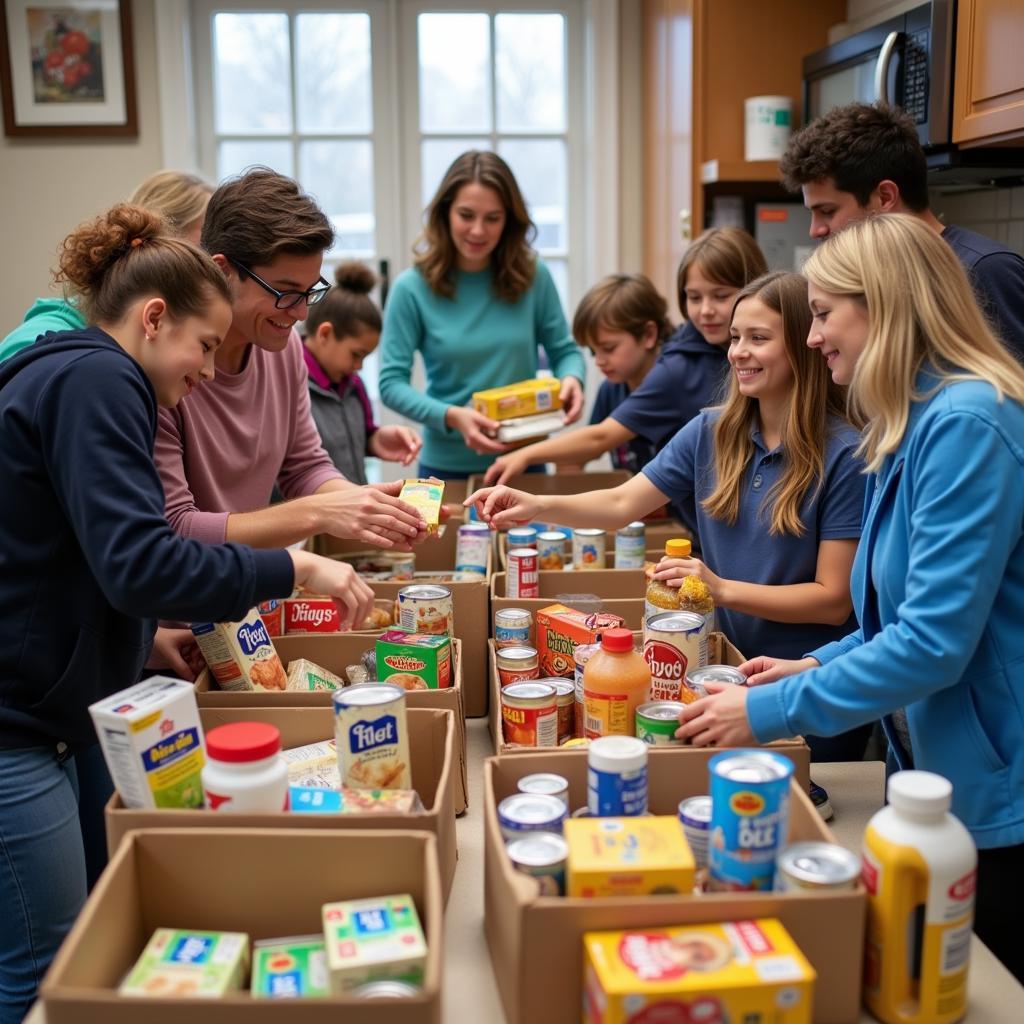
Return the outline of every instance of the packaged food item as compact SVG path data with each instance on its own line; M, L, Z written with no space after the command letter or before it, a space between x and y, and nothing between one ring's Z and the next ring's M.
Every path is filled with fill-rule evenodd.
M284 635L284 607L282 601L273 599L256 606L267 631L268 636L273 637Z
M568 845L562 836L549 832L537 832L520 837L508 844L507 851L514 868L538 881L541 896L562 896L565 892L565 875Z
M645 619L662 612L679 610L679 588L671 587L666 583L650 578L645 596ZM692 553L692 545L689 539L677 538L666 541L664 552L665 558L689 558ZM656 568L656 564L650 564L647 575L651 577Z
M890 776L887 786L888 805L873 816L863 838L863 879L869 895L865 951L864 998L869 1011L886 1024L950 1024L963 1018L967 1010L967 986L976 883L977 854L971 834L951 813L952 783L937 774L921 771L900 771Z
M535 548L539 537L539 532L537 528L533 526L513 527L507 531L507 550L511 550L517 548Z
M700 615L704 621L703 634L705 638L714 630L714 601L706 584L696 575L684 576L679 587L671 587L667 583L651 578L645 595L645 618L665 610L680 610ZM689 558L692 550L691 541L683 539L674 539L666 542L665 555L669 558ZM652 564L650 574L658 567Z
M563 569L565 565L565 556L566 538L563 533L556 531L544 531L537 536L536 545L538 553L538 569L554 571Z
M494 616L494 630L495 648L501 648L515 646L530 646L533 623L533 616L528 610L517 608L506 608L495 611Z
M399 495L399 499L413 506L419 511L426 523L428 534L436 534L439 528L441 509L444 499L445 483L432 477L427 479L405 479Z
M575 736L575 681L561 677L548 677L544 680L555 687L558 710L558 740L559 746Z
M508 745L536 747L557 747L558 713L557 696L553 686L535 681L513 682L501 691L503 738Z
M678 807L678 816L694 856L698 868L706 868L708 861L708 841L710 828L712 805L711 797L706 795L697 795L681 801Z
M333 697L338 758L342 784L353 789L412 789L404 689L388 683L371 683L334 692Z
M503 799L498 805L497 812L500 830L506 842L510 842L527 833L538 832L551 832L560 834L568 816L566 805L558 797L542 794L517 793Z
M406 633L439 635L446 634L450 637L454 637L454 624L452 594L449 588L435 584L415 584L398 591L398 612L397 617L399 628Z
M471 399L473 409L493 420L502 421L561 409L560 382L554 378L533 378L504 386L473 392Z
M350 564L359 575L369 580L392 581L413 580L415 575L415 554L411 552L396 552L374 551L332 556L337 560Z
M604 631L601 640L601 649L588 660L584 669L585 733L588 738L607 736L634 737L636 709L650 700L651 672L643 656L634 651L632 633L627 629L613 628Z
M296 787L311 787L338 790L341 784L336 740L331 739L284 750L281 753L287 765L289 785Z
M331 991L335 995L346 994L370 982L399 979L421 987L426 965L427 947L414 902L408 893L383 897L326 904L321 910Z
M507 444L542 438L561 429L565 426L564 415L560 412L549 412L530 415L501 421L494 438L500 443Z
M323 934L255 941L253 945L252 972L250 991L253 998L326 998L330 993Z
M519 792L537 795L545 795L554 796L561 800L568 810L569 804L569 793L568 782L563 776L552 773L536 773L521 777L516 784Z
M635 521L618 530L615 537L615 555L614 568L619 569L643 570L645 564L646 544L646 533L645 524L641 521Z
M453 669L450 637L446 634L422 634L387 631L376 640L376 663L378 679L409 690L446 689L452 685Z
M320 595L304 595L287 599L284 603L285 634L332 633L342 631L342 612L332 597Z
M788 837L789 791L794 765L788 758L765 750L741 750L717 754L709 763L712 810L709 845L709 887L721 891L772 890L774 881L777 853Z
M595 644L606 630L621 627L624 621L620 616L602 612L590 613L576 610L560 603L555 603L538 610L536 617L537 646L540 658L541 675L573 678L575 669L575 651L578 646Z
M119 995L132 997L217 998L242 988L249 964L249 937L242 933L192 931L158 928L151 937L144 951L119 987Z
M599 642L590 644L581 644L575 647L573 654L573 675L575 696L574 715L574 738L585 738L585 694L583 676L586 663L600 648Z
M572 542L573 557L572 561L573 569L580 570L604 569L606 565L605 550L605 532L599 529L585 528L578 528L573 531Z
M685 740L676 738L675 733L680 725L679 715L686 706L678 701L652 701L637 707L635 722L636 736L647 744L659 746L685 746Z
M591 741L588 750L588 812L595 817L619 817L644 815L647 811L648 787L648 774L647 769L648 745L634 737L620 736L605 736Z
M704 685L709 682L745 686L747 681L743 673L733 666L723 665L705 665L697 668L692 668L687 672L685 680L686 688L694 695L692 701L707 696L709 692Z
M90 712L109 772L125 806L130 808L201 807L203 803L201 773L205 760L202 730L192 684L162 676L154 676L89 706Z
M686 684L686 677L706 662L706 640L703 620L691 612L660 612L648 617L645 622L644 635L644 657L650 667L652 680L651 700L691 703L700 695Z
M344 788L339 790L299 786L290 786L289 791L289 809L296 813L375 814L405 814L424 811L423 805L415 790L360 790Z
M258 611L254 607L241 622L192 624L192 632L214 679L222 690L285 690L288 683L284 669Z
M300 691L307 692L340 689L347 684L336 675L307 659L296 659L289 663L287 675L287 689L291 691Z
M530 599L539 598L539 558L537 548L510 548L507 555L506 596L515 599Z
M781 923L773 918L675 927L651 927L635 931L590 932L584 935L583 1018L590 1024L652 1024L662 1022L677 1024L811 1024L816 973Z
M567 894L571 897L637 896L674 893L687 894L692 892L695 878L695 862L680 824L674 816L607 818L588 816L572 818L565 823L564 834L569 847L567 866Z
M496 650L495 655L496 667L501 687L509 685L514 682L540 678L538 651L534 648L526 645L505 647Z
M280 731L274 726L264 722L235 722L214 728L206 735L207 761L201 772L206 809L228 813L250 813L271 812L288 809L288 764L282 756Z
M861 877L862 869L861 858L845 848L832 843L807 841L796 843L786 847L779 852L777 860L777 871L775 888L779 891L818 891L855 889Z
M455 566L456 571L473 573L479 576L485 576L492 544L491 531L487 524L470 522L459 525L457 538Z
M411 552L386 552L380 556L389 580L398 581L413 580L415 576L415 554Z
M361 625L361 630L372 630L385 629L393 624L393 614L386 609L381 607L374 607L368 616Z

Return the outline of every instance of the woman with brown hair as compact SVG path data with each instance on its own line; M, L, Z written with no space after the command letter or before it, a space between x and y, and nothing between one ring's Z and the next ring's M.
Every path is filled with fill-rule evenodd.
M455 480L486 469L494 456L509 449L492 438L498 424L468 407L472 392L535 377L538 366L537 346L544 346L553 375L559 379L566 423L574 422L582 412L584 363L571 337L550 272L529 245L535 230L512 172L501 158L488 151L468 151L456 159L446 173L428 209L414 267L399 276L390 293L384 316L380 389L383 404L424 425L424 445L420 474ZM416 351L423 357L427 380L426 393L420 393L409 383Z

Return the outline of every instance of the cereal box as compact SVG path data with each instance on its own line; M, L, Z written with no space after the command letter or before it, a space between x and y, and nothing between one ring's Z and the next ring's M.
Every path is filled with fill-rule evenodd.
M258 941L253 944L251 994L253 998L324 998L330 994L323 934Z
M586 817L570 819L564 825L564 835L569 847L567 866L568 895L580 897L631 896L672 893L692 893L695 880L695 862L682 826L676 816L597 818Z
M623 626L624 621L622 617L607 613L589 613L578 611L561 604L552 604L536 612L536 635L541 677L558 676L573 678L575 673L574 651L577 646L595 644L605 630Z
M342 994L370 981L398 979L417 985L422 984L426 960L426 943L414 903L410 895L402 894L378 898L326 904L322 909L323 925L331 990L334 995Z
M399 630L391 630L381 635L376 641L376 660L378 680L402 686L406 690L445 689L452 685L452 664L451 643L448 635L406 633Z
M203 791L200 777L205 758L202 730L192 684L168 677L154 676L92 705L89 709L110 774L125 806L133 808L184 807L202 807Z
M289 785L305 787L338 790L342 784L338 765L336 741L331 739L281 751L288 767Z
M280 636L284 634L284 605L282 601L276 600L272 600L258 604L257 609L270 637Z
M428 533L438 533L441 507L443 503L445 485L443 481L433 478L425 479L406 479L399 494L400 499L415 507L422 515L427 525Z
M745 1021L778 1024L811 1024L815 972L780 922L770 918L735 922L677 927L653 927L637 931L592 932L584 934L583 1019L590 1024L627 1024L631 1022L671 1021L683 1024L738 1024Z
M222 690L285 690L287 685L286 674L258 610L253 608L241 622L193 624L192 631L213 676Z
M284 631L286 635L301 633L327 633L340 632L342 627L341 612L336 602L329 596L306 594L284 600Z
M193 932L159 928L154 933L141 956L119 988L119 995L150 997L218 997L242 988L249 962L249 939L245 933Z
M300 691L307 692L312 691L335 690L343 687L347 684L337 675L306 659L296 659L289 663L287 677L287 689L293 691Z
M471 399L474 410L494 420L501 421L561 409L560 393L562 384L555 378L533 378L511 384L473 393Z

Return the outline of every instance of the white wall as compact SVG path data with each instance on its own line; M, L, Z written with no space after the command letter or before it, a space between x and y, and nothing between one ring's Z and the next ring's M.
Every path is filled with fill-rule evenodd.
M134 0L132 7L139 136L132 140L43 140L0 137L0 221L3 225L4 254L0 279L0 338L18 323L34 298L50 291L49 275L60 240L78 223L128 195L143 178L161 167L161 133L156 81L156 48L153 0Z

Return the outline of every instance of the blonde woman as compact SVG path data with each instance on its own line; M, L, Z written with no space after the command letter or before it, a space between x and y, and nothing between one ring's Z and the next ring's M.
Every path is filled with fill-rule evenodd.
M741 745L806 731L827 735L882 716L895 763L938 772L953 782L953 811L970 829L980 852L975 930L1018 977L1024 981L1024 949L1017 935L1021 906L1019 868L1024 852L1024 629L1024 372L993 335L974 300L967 278L954 253L935 232L905 216L883 215L858 223L825 243L805 265L814 322L807 344L821 353L837 383L850 385L851 401L868 423L860 449L871 477L862 539L853 568L852 588L860 629L796 662L761 656L744 665L751 686L710 696L687 709L680 732L697 744Z

